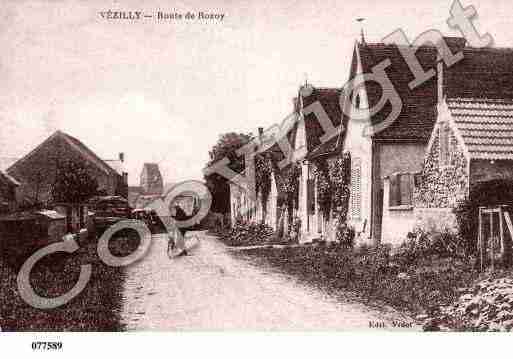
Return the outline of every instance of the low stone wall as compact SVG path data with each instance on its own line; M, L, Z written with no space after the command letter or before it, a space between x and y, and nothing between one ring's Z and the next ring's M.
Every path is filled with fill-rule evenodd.
M452 208L414 208L414 215L415 219L414 228L417 229L421 229L425 231L434 232L438 232L449 231L455 233L457 232L457 223L455 214Z

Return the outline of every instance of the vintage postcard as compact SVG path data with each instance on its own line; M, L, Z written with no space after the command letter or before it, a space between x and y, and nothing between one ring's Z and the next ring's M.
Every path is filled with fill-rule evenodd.
M510 332L513 328L513 74L513 3L506 1L462 0L410 1L327 1L287 0L268 2L247 0L121 1L3 1L0 10L0 278L0 327L3 332L19 332L344 331L368 333L453 332ZM32 351L62 351L63 341L32 341Z

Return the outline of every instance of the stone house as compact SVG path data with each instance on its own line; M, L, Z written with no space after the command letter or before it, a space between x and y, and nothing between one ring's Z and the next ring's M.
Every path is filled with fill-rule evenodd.
M438 118L430 140L422 170L418 175L417 185L414 192L415 220L416 226L439 230L448 229L455 229L455 218L453 210L461 200L467 198L474 185L499 179L504 180L513 180L513 81L511 75L513 68L513 49L502 48L463 49L464 59L444 72L441 84L444 95L438 106Z
M25 156L17 161L8 168L6 172L19 181L20 198L24 201L30 203L47 203L51 201L51 189L55 181L59 164L68 161L75 161L85 164L89 174L96 179L99 185L98 189L106 195L120 195L126 198L128 194L127 174L121 167L125 157L121 153L119 161L115 161L117 167L115 168L99 157L79 140L61 131L57 131Z
M363 39L355 44L349 78L350 80L361 74L370 74L377 65L388 62L385 71L387 77L401 102L399 108L394 109L394 104L384 96L392 93L384 93L378 83L366 80L348 99L352 104L348 109L350 119L345 137L343 148L351 154L351 189L348 223L354 226L360 242L389 242L399 238L406 238L406 234L411 230L413 207L413 174L421 170L425 153L436 120L438 96L442 96L438 90L436 70L442 65L436 47L431 45L415 47L415 56L425 71L435 69L435 75L414 88L409 85L414 77L398 46L393 44L375 43L366 43ZM464 39L456 38L444 38L453 54L464 46ZM388 116L397 110L392 122L388 122ZM385 99L384 106L378 106Z
M19 187L20 183L15 179L6 173L0 170L0 214L12 212L16 209L17 199L17 188Z
M275 141L271 141L272 145L266 147L266 140L263 131L259 129L258 143L265 148L259 148L259 152L269 156L274 164L272 170L269 194L265 205L261 202L262 192L256 191L257 199L254 208L244 189L230 182L231 213L232 225L239 216L245 221L264 222L276 230L280 226L287 230L293 218L298 217L301 222L301 241L306 241L327 236L331 229L329 216L322 214L316 200L317 185L314 173L314 162L322 158L328 161L336 160L341 152L341 142L339 129L342 119L342 112L340 108L340 103L342 92L341 88L316 88L310 85L301 86L296 97L293 101L293 111L281 125L280 133L285 134L287 140L291 147L290 162L281 170L277 165L280 161L284 160L286 155ZM299 166L298 190L291 202L286 203L286 196L282 187L284 179L290 166ZM325 136L326 130L319 119L320 115L321 110L330 122L329 128L334 130Z
M257 199L255 203L250 199L245 189L233 182L229 180L230 200L230 222L232 226L240 219L249 222L263 222L276 230L281 216L281 210L283 199L283 194L278 190L279 174L280 170L273 168L270 177L271 183L267 201L264 206L262 199L263 192L256 188L256 195ZM290 144L294 143L297 127L297 115L294 110L280 125L276 125L264 132L263 128L258 128L258 136L255 140L257 146L256 150L261 154L272 160L276 164L285 159L285 155L275 140L275 136L279 136L285 134L286 141Z
M383 212L387 212L387 203L391 206L402 201L401 183L408 182L412 190L407 194L412 198L412 202L401 218L397 217L392 221L388 221L387 242L398 245L405 237L405 233L416 228L439 231L447 230L456 231L456 219L453 210L461 200L467 198L473 185L498 179L506 179L513 180L513 82L510 77L513 67L513 49L484 48L478 49L466 47L462 49L464 59L449 68L438 65L437 74L437 93L436 122L430 136L420 170L396 172L385 178L385 192L389 193L385 200Z
M341 130L347 125L348 117L342 115L341 104L344 103L343 92L341 88L318 88L310 86L309 88L302 87L298 94L298 127L294 149L296 154L295 159L301 165L301 173L299 183L298 204L298 215L301 221L301 242L307 242L318 238L333 239L333 222L330 215L321 211L318 201L318 180L314 170L317 162L324 161L328 164L340 158L345 133ZM330 123L324 128L320 118L322 112L314 113L316 104L322 105L322 111Z

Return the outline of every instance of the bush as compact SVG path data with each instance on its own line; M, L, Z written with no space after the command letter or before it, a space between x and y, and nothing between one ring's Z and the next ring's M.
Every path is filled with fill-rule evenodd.
M232 246L242 246L247 245L260 244L268 242L275 237L273 229L265 223L246 223L238 220L233 228L221 234L220 239L228 244Z
M399 246L394 257L400 264L407 265L415 264L425 259L435 256L439 258L466 258L465 245L462 241L459 235L447 231L443 232L427 232L420 230L414 233L410 233L407 240Z
M345 222L339 222L336 227L335 239L343 246L347 248L353 248L354 244L355 232L354 228L350 226Z

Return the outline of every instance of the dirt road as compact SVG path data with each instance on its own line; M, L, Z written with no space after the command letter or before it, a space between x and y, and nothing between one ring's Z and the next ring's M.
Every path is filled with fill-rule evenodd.
M144 259L128 268L128 277L125 287L122 317L129 330L349 330L353 329L378 330L406 330L393 327L393 321L408 325L412 322L395 312L382 312L354 302L340 303L316 290L296 282L291 278L267 269L258 267L243 260L232 257L226 247L213 237L200 234L200 244L190 255L170 260L166 254L167 242L164 236L155 236L153 245Z

